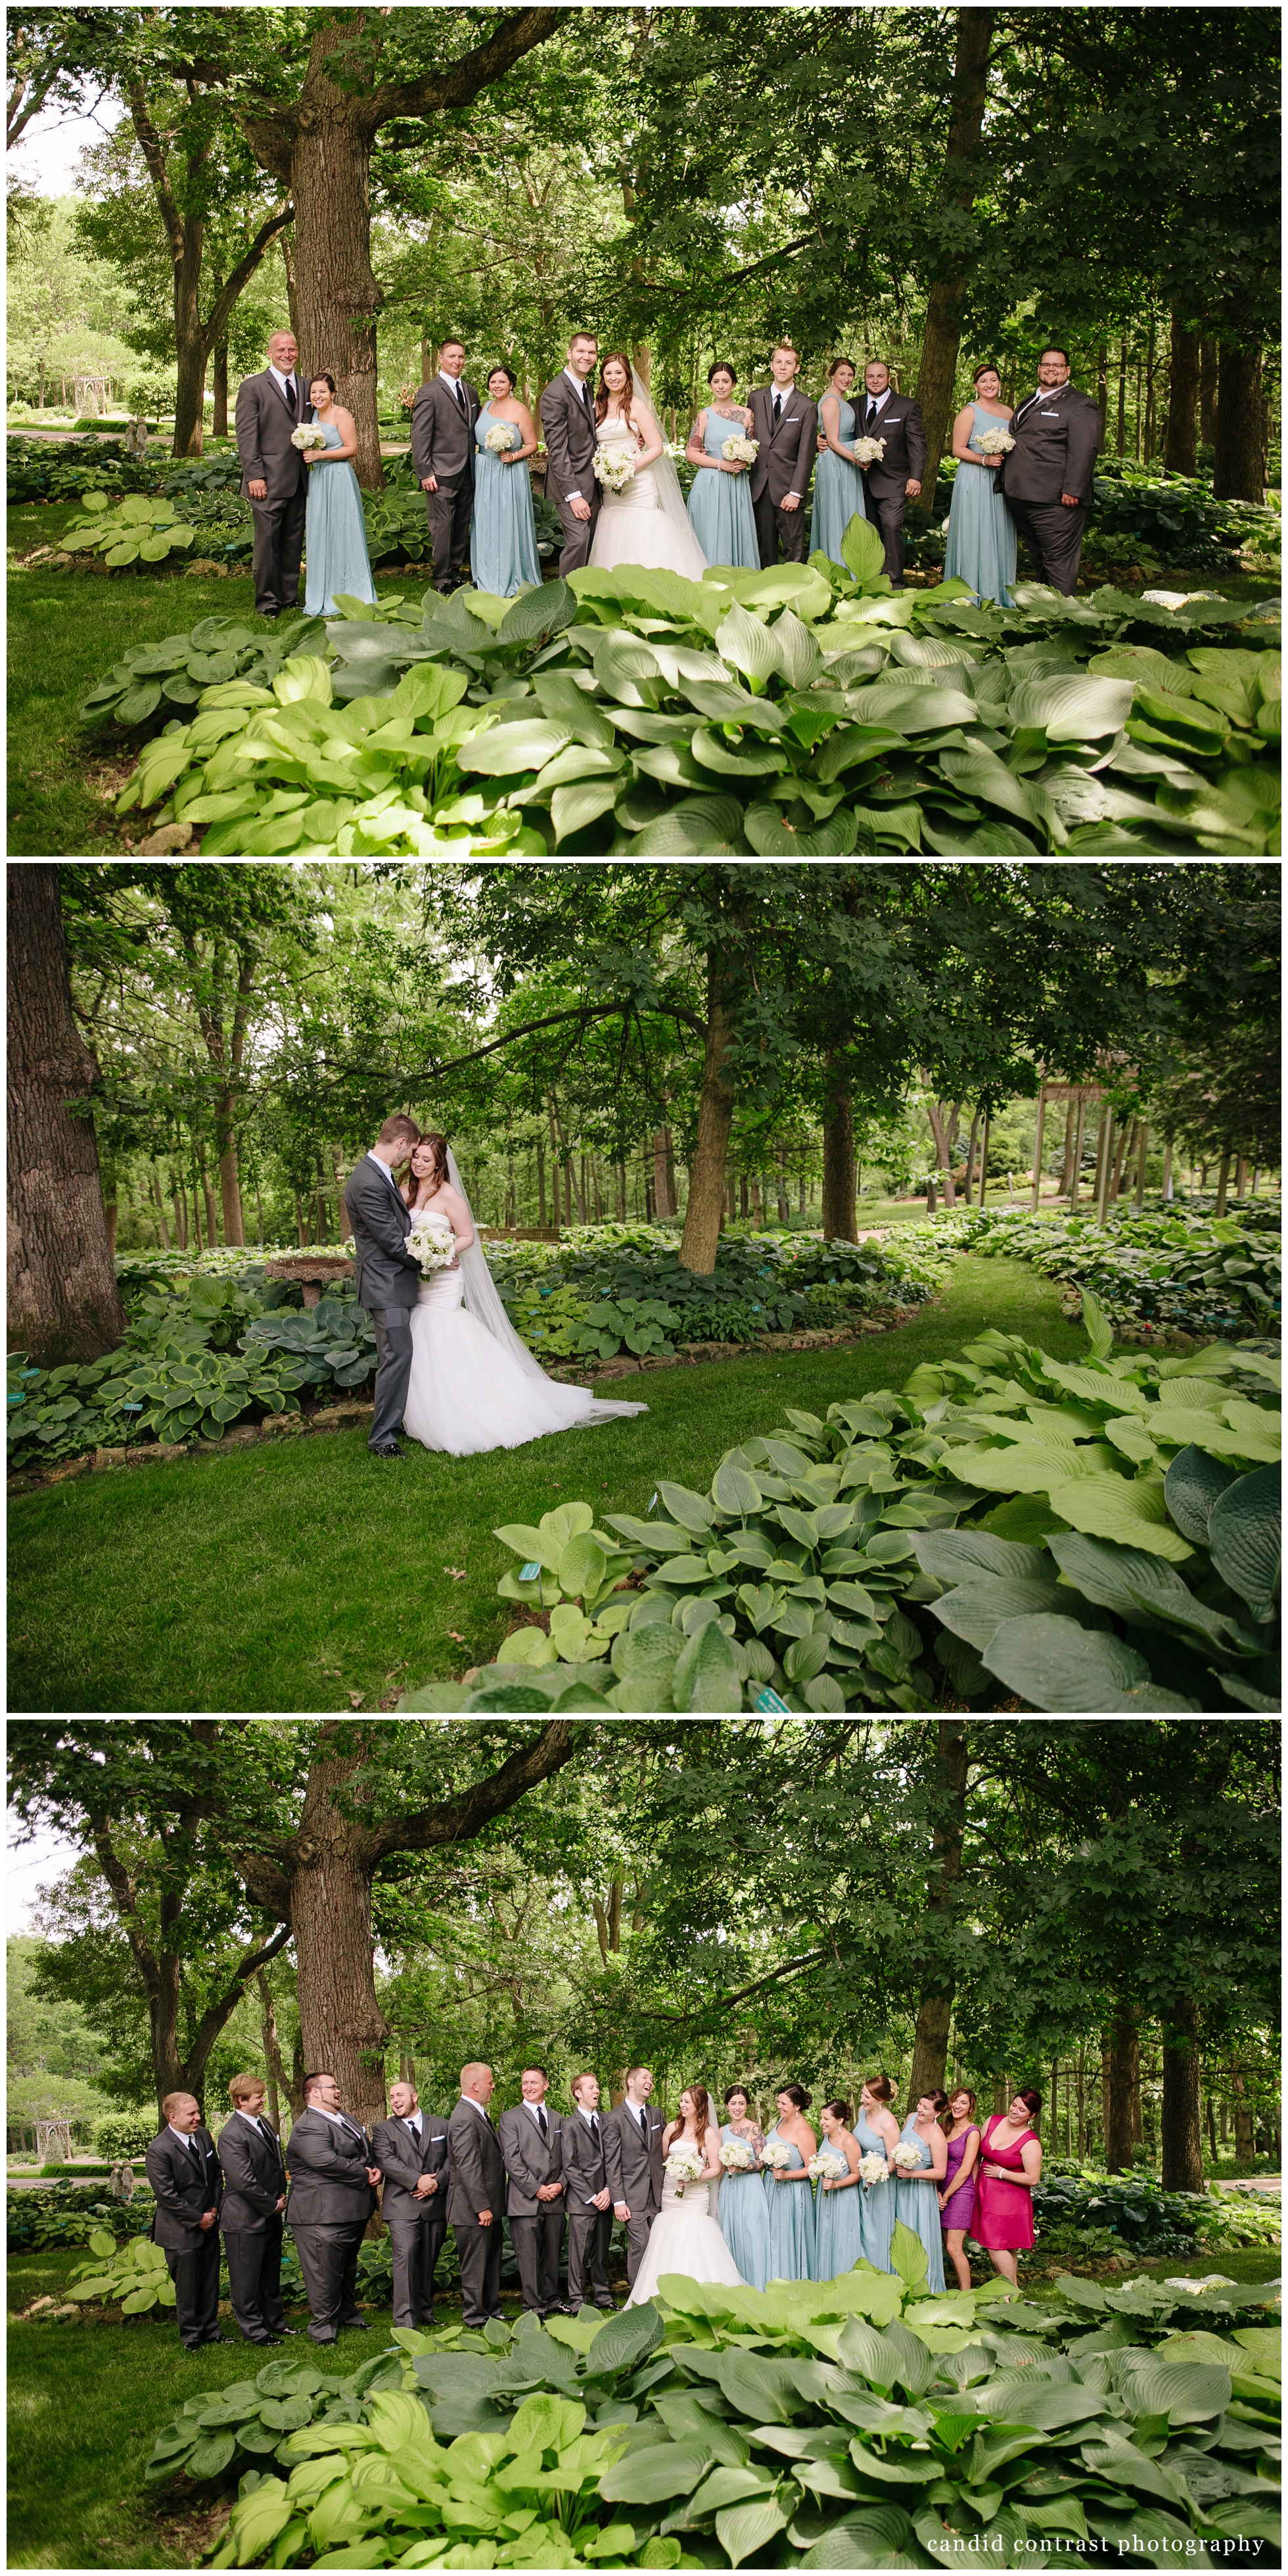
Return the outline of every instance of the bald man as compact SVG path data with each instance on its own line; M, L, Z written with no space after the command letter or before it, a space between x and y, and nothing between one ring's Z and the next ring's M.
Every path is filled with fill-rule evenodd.
M230 2341L217 2328L220 2248L218 2221L223 2181L212 2138L203 2123L199 2104L192 2095L175 2091L165 2097L161 2107L167 2124L147 2148L145 2164L156 2202L152 2238L163 2249L176 2294L176 2316L182 2349L190 2355L206 2344Z
M476 2061L461 2068L461 2093L448 2124L449 2185L447 2215L456 2239L461 2273L464 2326L480 2329L490 2317L501 2315L499 2292L506 2188L506 2174L501 2148L487 2109L494 2090L494 2072L486 2065Z

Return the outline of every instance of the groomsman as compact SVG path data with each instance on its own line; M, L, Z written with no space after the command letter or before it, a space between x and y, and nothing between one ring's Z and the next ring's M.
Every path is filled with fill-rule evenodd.
M879 526L884 548L883 569L896 589L904 588L904 526L909 501L921 495L926 456L924 426L919 406L911 399L890 390L889 368L882 362L871 362L865 369L866 400L857 409L855 436L882 439L885 451L881 459L863 470L868 515Z
M499 2292L507 2172L487 2107L496 2085L491 2068L475 2061L461 2068L461 2095L448 2123L449 2184L447 2214L455 2235L460 2263L464 2326L479 2329L489 2317L501 2315Z
M339 2085L330 2073L313 2073L304 2079L305 2110L293 2126L286 2153L290 2184L285 2221L294 2233L312 2313L308 2336L318 2344L334 2344L340 2324L366 2330L366 2321L356 2310L357 2253L372 2211L381 2174L373 2160L365 2130L341 2111Z
M434 587L445 595L460 585L470 536L476 457L474 430L480 407L475 387L463 378L464 349L459 340L449 339L441 345L438 375L415 395L411 418L411 444L414 466L425 494L432 549Z
M561 578L586 565L601 501L601 489L593 470L598 438L591 383L598 354L595 336L577 332L569 342L565 368L541 393L539 409L547 453L547 494L559 512L565 540L560 559Z
M561 2123L561 2160L568 2207L568 2249L567 2282L569 2312L576 2315L584 2301L584 2278L588 2260L595 2307L612 2311L615 2305L606 2268L613 2221L612 2194L606 2155L606 2122L599 2113L600 2089L596 2077L587 2070L572 2082L573 2114Z
M1016 446L1002 460L997 477L1010 513L1032 559L1035 579L1071 597L1076 590L1082 543L1092 497L1094 463L1103 432L1099 406L1072 386L1067 351L1045 349L1038 364L1038 390L1018 405L1008 425Z
M306 384L297 369L298 348L293 333L285 329L269 336L266 370L241 382L236 399L235 430L242 472L241 493L250 500L253 526L253 570L256 610L270 620L296 606L305 527L308 478L304 455L291 444L294 430L314 418Z
M434 2271L447 2227L448 2144L447 2125L442 2117L422 2112L415 2085L401 2080L390 2088L390 2117L376 2124L373 2134L373 2157L386 2179L381 2210L391 2236L393 2256L393 2317L395 2326L434 2328Z
M152 2238L163 2250L176 2293L176 2313L182 2348L190 2355L205 2345L230 2342L217 2325L220 2252L218 2216L223 2184L213 2142L202 2121L200 2107L193 2095L177 2092L166 2095L161 2106L167 2125L146 2149L145 2165L156 2202Z
M614 2215L627 2226L627 2276L633 2288L654 2219L660 2211L663 2186L663 2120L648 2106L654 2078L648 2067L638 2066L628 2071L624 2100L610 2113L607 2123L607 2163L613 2191Z
M564 2221L564 2187L561 2158L562 2120L547 2105L548 2077L544 2067L525 2067L521 2079L522 2102L501 2114L498 2133L508 2178L507 2220L519 2267L524 2308L542 2317L559 2309L559 2277Z
M748 478L762 569L777 564L780 545L786 561L804 562L806 547L806 497L815 451L817 406L795 387L800 358L793 345L782 343L771 354L771 385L751 389L749 401L759 452Z
M286 2325L280 2293L280 2268L286 2200L286 2177L280 2142L263 2114L266 2087L258 2077L244 2073L233 2078L229 2088L233 2109L217 2143L223 2183L219 2225L224 2238L233 2314L244 2338L258 2345L273 2342L298 2331Z

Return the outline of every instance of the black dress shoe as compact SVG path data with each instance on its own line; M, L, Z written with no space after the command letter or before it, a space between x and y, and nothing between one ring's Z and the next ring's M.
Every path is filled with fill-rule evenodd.
M216 2332L203 2338L202 2348L217 2345L231 2345L234 2339L220 2332Z
M405 1460L406 1453L395 1445L388 1447L372 1448L369 1453L372 1457L382 1461L393 1460Z
M319 2333L309 2329L309 2339L313 2340L319 2346L324 2345L329 2346L336 2343L337 2337L335 2331Z
M284 2324L272 2329L272 2339L277 2342L283 2339L297 2337L301 2331Z
M355 2330L368 2331L368 2321L359 2315L354 2316L342 2317L339 2322L344 2327Z
M605 2301L597 2300L593 2303L597 2309L605 2313L617 2313L620 2304L612 2299Z

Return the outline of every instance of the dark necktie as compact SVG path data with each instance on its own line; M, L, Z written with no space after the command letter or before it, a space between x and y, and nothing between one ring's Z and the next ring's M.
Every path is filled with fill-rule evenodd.
M260 2132L273 2148L275 2152L280 2152L278 2140L270 2125L261 2115L257 2119L256 2124Z
M599 2132L598 2125L598 2117L593 2112L590 2116L590 2122L593 2134L597 2141Z
M549 2133L547 2116L543 2108L539 2106L537 2116L543 2142L548 2142Z
M200 2165L203 2161L201 2146L193 2133L188 2133L186 2142L193 2156Z
M865 433L870 433L875 429L879 416L875 403L870 400L868 404L865 419Z
M286 400L293 419L297 419L298 411L296 389L294 377L292 376L286 379Z
M455 394L457 405L463 417L467 417L467 407L466 398L459 378L455 384Z
M778 427L781 417L781 410L782 398L780 393L776 391L774 395L773 405L774 427Z

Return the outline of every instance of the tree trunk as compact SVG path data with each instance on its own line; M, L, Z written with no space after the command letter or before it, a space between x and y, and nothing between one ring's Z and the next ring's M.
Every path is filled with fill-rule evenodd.
M840 1241L852 1243L857 1233L852 1097L848 1080L838 1069L834 1058L828 1057L823 1111L823 1185L822 1230L825 1242Z
M1213 480L1214 498L1227 498L1262 504L1265 470L1262 410L1262 359L1260 343L1240 348L1222 341L1219 356L1219 380Z
M226 338L219 343L214 352L213 385L212 436L226 438L228 434L228 402L229 356L228 342Z
M953 393L962 324L974 190L973 159L979 145L985 106L989 52L995 11L979 7L961 7L958 12L950 123L939 197L956 251L945 274L930 286L916 391L925 427L927 455L922 477L921 507L932 512L940 459L948 442L953 410Z
M353 20L345 13L325 20L315 30L292 151L290 186L294 206L301 363L306 377L323 366L336 375L338 401L353 414L357 430L356 472L361 486L374 492L384 487L378 423L376 320L385 299L370 262L370 160L374 133L365 102L331 81L326 58L353 45Z
M1133 2146L1139 2134L1139 2012L1124 2002L1117 2007L1108 2031L1108 2050L1104 2061L1108 2077L1105 2116L1105 2160L1108 2171L1114 2173L1130 2169Z
M546 1204L545 1160L543 1144L538 1140L536 1147L536 1158L538 1182L538 1220L539 1228L544 1231L547 1223Z
M280 2092L287 2094L294 2115L298 2116L303 2107L302 2092L297 2103L283 2064L276 2023L274 2000L265 1970L260 1969L256 1980L260 1999L262 2040L264 2050L270 2121L275 2131L281 2136Z
M1213 2098L1209 2092L1206 2098L1205 2114L1211 2159L1214 2173L1218 2162L1218 2149Z
M165 1216L164 1201L160 1181L154 1165L149 1164L149 1180L150 1194L157 1211L161 1248L168 1253L170 1248L169 1237Z
M118 1218L118 1201L114 1187L112 1195L105 1203L105 1212L108 1258L114 1261Z
M1148 1144L1148 1122L1140 1122L1138 1144L1139 1150L1134 1204L1138 1212L1142 1208L1145 1185Z
M1215 447L1218 404L1218 373L1219 367L1218 348L1215 339L1205 336L1200 341L1199 417L1201 442L1211 447Z
M1077 1107L1076 1100L1072 1092L1067 1103L1060 1195L1069 1196L1071 1192Z
M8 868L8 1173L10 1342L43 1366L101 1357L123 1338L126 1321L112 1266L93 1118L71 1114L74 1104L89 1106L99 1071L76 1026L71 1000L69 962L60 909L60 872L57 864L19 861Z
M1217 1190L1214 1206L1214 1218L1219 1220L1225 1217L1230 1162L1231 1158L1231 1149L1228 1143L1223 1147L1219 1166Z
M654 1193L656 1210L658 1217L674 1217L677 1211L672 1133L669 1127L664 1126L655 1132L653 1140L654 1170Z
M1171 322L1169 397L1164 465L1169 470L1192 478L1196 472L1196 448L1200 358L1200 334L1183 326L1177 309L1172 309Z
M207 1248L213 1250L218 1242L214 1195L206 1166L204 1150L198 1149L198 1169L205 1206L207 1233ZM301 1241L307 1239L302 1236Z
M204 241L204 223L189 213L182 221L180 254L173 261L174 319L177 367L177 385L172 453L175 457L200 456L203 451L204 393L208 349L200 317L199 298Z
M1085 2046L1080 2046L1076 2062L1077 2138L1076 2154L1080 2163L1086 2160L1087 2143L1086 2128L1086 2055Z
M785 1226L789 1223L790 1215L785 1148L779 1143L773 1148L776 1171L776 1211L778 1224Z
M951 1211L956 1205L951 1163L951 1156L956 1137L959 1108L959 1102L952 1102L947 1121L944 1116L945 1103L927 1098L924 1105L935 1145L937 1165L942 1186L945 1209Z
M961 1716L937 1720L936 1781L930 1862L927 1879L926 1928L933 1946L922 1980L908 2098L909 2114L922 2094L943 2089L955 1979L946 1960L946 1935L955 1889L961 1878L969 1749L967 1721Z
M713 955L708 961L708 1021L696 1147L690 1170L690 1186L679 1257L680 1265L696 1275L711 1275L716 1265L734 1099L727 1068L733 1021L721 986L718 962Z
M1203 2169L1200 2106L1200 2069L1197 2004L1189 1997L1176 2006L1172 2018L1179 2037L1175 2044L1164 2043L1162 2058L1161 2151L1161 2184L1165 2191L1203 2193L1206 2187Z
M1231 2077L1236 2163L1247 2164L1254 2159L1253 2119L1246 2098L1246 2080L1242 2073L1233 2070Z
M1120 339L1119 352L1116 428L1116 454L1120 460L1125 453L1125 419L1127 364L1127 348L1125 338Z
M972 1203L972 1177L974 1169L974 1161L982 1109L978 1103L972 1121L967 1150L963 1188L963 1204L969 1208Z
M386 2114L383 2048L390 2030L375 1993L371 1928L372 1863L365 1852L369 1839L363 1828L338 1815L331 1792L343 1787L359 1764L355 1753L313 1764L299 1835L300 1861L291 1878L291 1914L297 1957L302 2046L308 2070L335 2074L344 2108L367 2128Z

